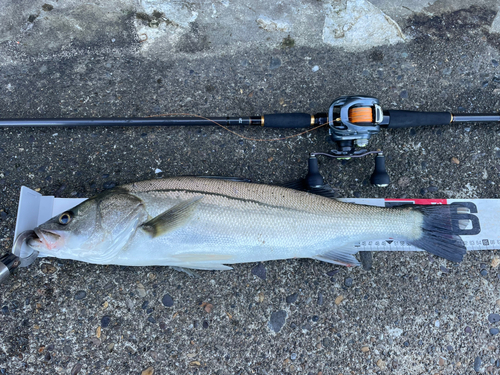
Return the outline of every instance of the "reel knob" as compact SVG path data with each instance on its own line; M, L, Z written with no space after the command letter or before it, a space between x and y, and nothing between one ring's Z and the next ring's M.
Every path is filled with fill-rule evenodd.
M325 185L324 180L322 176L319 171L319 167L318 160L315 156L311 155L308 160L308 172L305 178L305 182L308 187L311 188L316 188L321 187Z
M371 184L380 187L387 187L390 182L390 178L385 168L385 157L383 153L379 153L375 159L375 168L373 173L370 179Z

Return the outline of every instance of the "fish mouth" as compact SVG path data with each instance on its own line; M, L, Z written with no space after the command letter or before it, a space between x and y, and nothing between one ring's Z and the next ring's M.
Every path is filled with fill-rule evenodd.
M29 238L28 238L26 242L29 247L35 250L38 250L43 247L44 243L43 242L38 235L34 235Z
M33 248L38 248L43 247L49 250L54 250L57 246L57 242L61 239L61 235L58 234L53 231L37 228L35 228L34 231L37 237L38 238L33 238L29 240L28 245Z

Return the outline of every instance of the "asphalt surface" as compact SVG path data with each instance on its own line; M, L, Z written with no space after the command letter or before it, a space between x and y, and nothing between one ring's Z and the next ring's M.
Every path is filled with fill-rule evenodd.
M423 253L375 253L372 270L346 269L308 259L237 265L228 272L201 272L197 280L169 268L100 266L46 258L16 272L0 289L0 374L56 373L70 374L265 374L288 373L319 374L445 374L498 373L500 365L499 335L500 284L495 251L469 253L459 266ZM488 4L432 12L423 10L398 20L407 42L350 52L336 47L295 45L293 31L273 46L212 49L206 28L193 25L173 49L145 52L135 25L138 19L136 11L123 12L121 18L97 19L90 38L74 35L60 26L49 33L37 33L36 19L58 10L37 3L39 15L30 21L31 11L12 13L12 23L23 31L12 32L0 42L0 117L5 118L101 117L130 117L172 113L189 113L207 116L232 116L287 112L323 113L337 96L360 94L378 97L384 109L489 113L500 110L500 34L491 31L497 10ZM298 131L236 127L237 136L217 127L167 128L12 128L0 128L0 250L4 253L11 250L20 186L27 186L43 194L64 197L88 197L115 185L165 176L192 175L238 176L262 183L282 183L305 177L308 153L329 151L326 128L282 141L253 141L294 135ZM383 149L392 183L385 190L371 186L368 180L374 166L371 158L340 162L321 159L321 172L339 197L497 198L500 181L500 125L467 124L381 132L371 140L369 149Z

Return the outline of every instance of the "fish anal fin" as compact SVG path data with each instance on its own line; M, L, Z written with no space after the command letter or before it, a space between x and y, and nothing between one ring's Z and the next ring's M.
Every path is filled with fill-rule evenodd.
M203 196L199 196L182 202L172 207L166 211L145 223L140 227L146 232L150 234L152 238L160 236L170 232L186 224L193 215L195 210Z
M198 273L192 269L187 268L183 267L176 266L172 266L173 269L179 272L182 272L188 275L189 277L194 278L198 278L200 277Z
M337 249L331 250L313 257L315 259L329 263L342 265L350 267L353 266L358 266L360 265L359 261L355 258L354 254L358 250L351 248L341 248Z
M234 257L230 254L210 253L183 253L181 254L175 254L171 256L172 261L174 265L178 267L185 268L207 270L229 270L233 268L222 264L229 261L231 263Z
M170 266L172 267L176 267L176 269L182 268L183 269L209 270L221 270L219 271L228 270L232 270L233 268L224 264L215 262L214 263L204 262L197 263L195 262L187 262L185 263L176 263L175 266Z

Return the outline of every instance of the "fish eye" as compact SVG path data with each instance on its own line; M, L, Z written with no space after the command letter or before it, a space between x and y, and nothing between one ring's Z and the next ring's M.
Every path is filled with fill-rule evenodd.
M71 212L65 212L59 216L59 223L63 225L67 225L71 220L73 215L72 214Z

